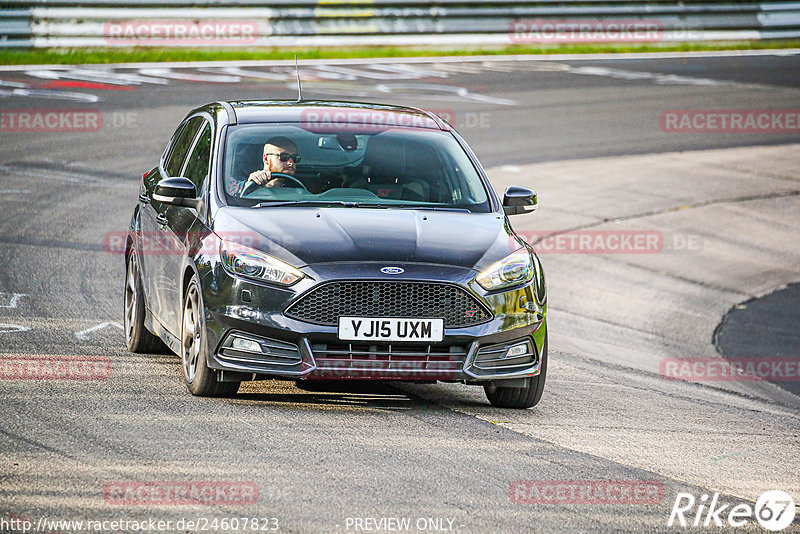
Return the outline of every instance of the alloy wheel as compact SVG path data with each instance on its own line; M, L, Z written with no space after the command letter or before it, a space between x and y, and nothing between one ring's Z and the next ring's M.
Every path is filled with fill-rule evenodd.
M182 354L185 378L190 383L193 381L197 370L198 358L201 351L202 335L201 312L199 304L199 294L195 284L190 284L187 294L183 317L182 342Z
M126 341L130 344L133 334L134 327L136 323L136 317L135 317L138 301L137 288L138 270L136 257L136 253L132 251L129 256L125 288L125 295L124 300L125 312L124 316Z

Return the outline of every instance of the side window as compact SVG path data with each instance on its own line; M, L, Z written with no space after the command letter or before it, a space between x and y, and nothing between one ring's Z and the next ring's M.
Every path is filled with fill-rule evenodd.
M200 195L203 184L208 174L210 159L212 135L210 123L205 122L205 126L187 161L186 167L183 176L189 179L195 184L198 194Z
M200 126L203 121L203 117L195 117L190 120L178 135L170 150L170 153L165 163L165 169L168 175L172 177L179 176L180 170L188 152Z
M163 153L162 159L166 162L171 149L173 148L177 139L185 128L188 123L181 123L174 133L170 140L165 148L164 155Z

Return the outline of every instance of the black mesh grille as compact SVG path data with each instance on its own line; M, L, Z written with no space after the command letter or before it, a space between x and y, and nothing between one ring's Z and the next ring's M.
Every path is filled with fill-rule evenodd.
M467 348L462 346L383 344L342 344L313 344L312 349L317 367L309 376L316 378L343 379L374 378L394 378L407 380L436 379L442 380L453 379L462 370L467 354Z
M306 322L323 325L336 326L340 316L368 317L420 317L443 318L445 326L450 328L468 326L484 322L491 319L491 314L472 296L464 290L455 286L443 284L400 282L335 282L322 285L308 293L290 306L285 312L287 316Z

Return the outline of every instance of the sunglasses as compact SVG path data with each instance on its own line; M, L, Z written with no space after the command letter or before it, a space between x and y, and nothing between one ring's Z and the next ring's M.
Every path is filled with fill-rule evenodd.
M278 156L281 162L286 162L291 158L295 163L299 163L302 159L300 155L296 153L294 154L290 154L286 152L279 153L281 154L273 153L267 153L266 155Z

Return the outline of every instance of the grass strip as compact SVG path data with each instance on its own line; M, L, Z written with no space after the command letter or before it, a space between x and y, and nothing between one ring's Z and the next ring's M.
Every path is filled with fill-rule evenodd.
M296 53L299 59L332 59L496 55L557 54L626 53L783 49L800 48L800 40L760 40L756 41L745 41L655 44L585 44L487 47L471 48L403 47L325 47L294 49L284 48L216 48L210 49L138 47L119 48L15 49L0 49L0 65L132 63L164 62L268 60L280 60L293 59Z

